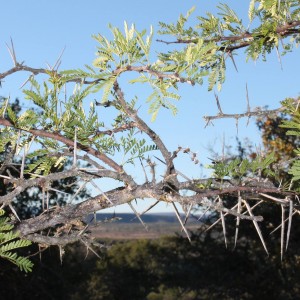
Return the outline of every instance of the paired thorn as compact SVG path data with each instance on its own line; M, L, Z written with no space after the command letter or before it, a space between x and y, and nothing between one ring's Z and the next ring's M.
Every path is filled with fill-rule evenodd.
M11 45L9 46L6 42L6 46L8 50L14 65L15 68L18 64L16 57L14 46L12 38L10 38Z

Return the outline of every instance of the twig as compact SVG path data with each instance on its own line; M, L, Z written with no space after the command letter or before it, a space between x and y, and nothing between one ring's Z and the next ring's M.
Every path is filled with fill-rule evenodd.
M247 111L246 113L228 114L220 114L213 116L203 116L203 118L207 124L211 122L212 120L229 118L230 119L238 119L246 117L249 118L255 116L261 116L268 115L274 113L278 113L284 110L285 108L283 107L279 107L281 108L270 110L265 110Z
M176 169L175 168L175 172L179 175L183 177L185 179L189 181L191 180L191 179L181 172ZM162 160L156 156L154 154L154 157L162 163L166 165L166 163Z
M220 36L215 38L209 39L204 40L205 43L209 43L213 42L217 43L224 42L233 42L232 46L227 46L229 45L224 46L220 45L218 49L220 51L229 52L249 46L252 42L254 37L252 33L246 32L242 33L242 34L234 36ZM281 39L300 32L300 30L296 28L300 25L300 21L291 21L279 27L277 27L276 32L279 35ZM168 45L171 44L184 44L197 43L199 39L195 38L196 39L178 39L175 41L166 41L157 39L156 41L164 43ZM255 37L257 38L257 34Z
M117 98L118 101L125 111L128 116L134 120L137 124L137 129L138 127L141 131L146 133L149 137L156 145L160 151L163 156L166 163L167 167L166 175L173 174L173 172L175 172L173 163L172 158L168 150L165 145L161 139L143 120L138 116L136 111L129 107L127 103L124 98L124 95L117 81L118 80L116 80L113 87L116 94Z
M121 173L125 173L122 167L111 159L105 154L89 146L86 146L80 143L77 143L77 148L86 152L98 158L117 171ZM45 130L35 129L27 129L29 130L22 129L22 131L28 132L35 136L50 138L63 143L68 146L73 147L74 145L74 141L58 133L54 132L50 132ZM0 125L3 125L9 127L14 127L14 126L9 120L0 117Z
M140 73L142 72L147 73L160 79L164 78L174 80L178 82L185 83L187 83L193 86L195 83L194 81L188 78L181 77L176 73L165 73L152 69L148 66L138 66L126 65L128 66L118 68L113 72L115 75L119 75L122 73L129 71L134 71Z
M152 174L152 178L151 183L154 184L156 183L155 168L156 165L153 161L152 163L149 157L147 160L148 165L150 168L150 173Z

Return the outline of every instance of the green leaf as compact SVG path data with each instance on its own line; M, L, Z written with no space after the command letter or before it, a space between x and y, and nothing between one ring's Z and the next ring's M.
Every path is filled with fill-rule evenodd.
M17 115L15 113L9 105L7 108L7 113L9 118L15 126L16 124L17 126L18 119Z
M8 260L13 263L19 267L21 271L30 272L32 271L33 264L28 258L17 255L16 250L22 248L27 247L31 245L31 241L19 238L19 234L13 230L13 225L9 223L11 219L4 217L4 210L0 208L0 257Z

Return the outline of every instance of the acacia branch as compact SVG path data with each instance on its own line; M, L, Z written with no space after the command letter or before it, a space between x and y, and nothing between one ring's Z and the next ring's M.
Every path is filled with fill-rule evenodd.
M249 118L252 117L256 117L263 116L271 114L276 114L285 110L287 108L283 107L278 107L280 108L269 110L268 109L264 110L260 109L260 108L254 111L248 111L244 113L231 114L221 113L220 112L216 115L212 116L203 116L203 118L208 125L211 121L218 119L222 119L229 118L238 120L245 117Z
M3 204L8 205L14 198L27 189L35 186L39 186L41 187L53 181L59 180L75 176L79 175L78 174L78 170L74 169L70 169L72 170L68 170L60 172L50 174L46 176L30 179L16 179L12 178L10 179L6 179L7 183L11 182L12 183L17 187L11 192L3 196L0 196L0 204Z
M165 78L170 79L172 79L178 82L185 83L187 83L193 86L195 85L195 82L193 80L179 76L179 74L175 73L169 74L171 73L163 73L153 69L148 66L134 66L128 65L125 67L121 68L117 68L113 73L117 75L119 75L127 71L135 71L140 73L142 72L147 73L158 78L159 79Z
M232 45L220 46L218 50L226 52L231 52L235 50L249 46L253 41L258 39L268 37L261 35L255 35L248 32L244 32L243 34L234 36L222 36L210 39L203 40L207 43L212 42L228 42L237 43L236 45ZM284 25L277 28L275 32L282 38L284 38L294 34L300 34L300 29L295 28L300 26L300 21L291 21ZM160 42L167 44L184 44L197 43L199 39L196 38L192 39L177 39L176 41L172 41L156 40Z
M21 71L25 71L30 72L34 75L41 74L54 75L59 78L63 76L56 71L42 68L34 68L27 66L22 63L16 63L16 65L12 68L4 72L0 73L0 81L8 76ZM73 82L85 84L96 84L104 80L102 79L88 80L78 77L80 78L74 78L66 80L66 82Z
M168 150L165 145L157 134L138 116L136 111L129 107L124 98L124 95L117 81L115 81L114 86L114 90L116 94L117 98L119 102L122 106L129 117L130 117L136 122L137 128L146 133L157 146L161 152L161 153L165 160L167 166L167 170L166 175L173 174L174 174L175 170L173 162L173 159L170 152Z
M74 141L56 132L50 132L45 130L39 129L24 129L16 127L15 127L13 123L6 119L2 117L0 117L0 125L3 125L7 127L13 127L17 129L20 129L26 132L28 132L35 136L37 136L49 138L59 141L70 147L74 147ZM125 172L124 171L123 168L103 153L89 146L84 145L78 142L77 143L77 148L86 152L90 154L99 159L117 171L121 173Z
M17 179L13 178L9 179L6 179L6 183L12 183L16 188L12 191L3 196L0 196L0 204L4 204L7 205L11 203L15 197L19 195L24 191L29 188L37 186L41 187L46 186L50 183L54 181L61 180L66 178L75 177L80 176L78 177L101 178L110 178L127 183L130 183L129 187L131 188L137 185L132 178L125 174L120 174L120 173L105 169L94 171L96 172L90 172L86 170L76 169L78 168L71 168L73 169L42 176L31 179Z
M137 124L134 122L130 122L130 123L122 125L119 127L111 129L105 130L98 130L95 136L108 135L112 135L116 133L122 132L127 130L130 129L137 127Z
M59 236L49 236L41 234L36 233L32 234L26 235L26 239L39 244L48 245L65 246L65 245L74 243L80 240L84 240L88 241L88 239L77 233L71 233L67 235Z
M265 193L285 195L293 196L293 193L280 191L278 188L252 187L242 186L235 186L222 189L210 190L212 189L205 189L192 196L183 196L177 193L169 193L164 191L163 186L163 181L156 184L148 183L138 186L133 190L127 187L117 188L106 192L105 195L102 194L88 199L78 204L74 205L69 204L63 207L59 207L55 209L47 211L43 214L33 218L25 220L16 226L16 229L19 230L24 238L28 235L33 234L48 228L55 228L57 225L66 224L75 219L81 219L96 211L122 204L130 202L135 199L139 199L150 198L170 203L177 202L181 204L207 206L217 211L232 214L230 215L238 216L242 219L262 221L262 217L256 216L243 216L236 211L225 207L218 203L214 203L208 199L220 195L236 195L240 192L246 195L254 195L259 196L259 193Z

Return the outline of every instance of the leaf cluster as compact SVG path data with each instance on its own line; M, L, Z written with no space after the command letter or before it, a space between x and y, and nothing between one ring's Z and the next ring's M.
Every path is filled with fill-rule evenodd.
M286 133L288 136L292 136L296 138L300 138L300 111L297 103L292 99L287 99L281 103L286 107L286 111L290 114L291 118L289 119L284 120L282 125L281 126L282 128L287 129ZM300 162L299 158L300 154L300 148L299 146L293 150L295 154L297 159L293 162L292 166L289 171L290 172L288 173L292 175L292 180L295 181L299 181L300 179Z
M27 257L19 256L16 252L16 250L21 248L28 247L32 242L24 239L20 239L18 232L13 231L14 226L10 223L10 219L4 216L4 211L2 208L0 211L0 257L6 259L15 264L19 267L21 271L25 271L26 273L32 271L33 264Z
M208 167L213 170L213 176L218 179L224 179L229 178L236 179L241 181L245 178L257 178L263 176L261 175L267 176L271 176L275 173L269 168L271 164L275 161L275 157L274 153L270 153L265 157L258 156L252 160L248 159L235 158L230 161L221 161L215 162Z
M286 1L270 0L266 1L262 0L251 0L248 13L249 19L249 24L243 24L242 20L235 11L225 4L218 5L219 12L216 16L209 12L204 16L197 16L199 22L194 30L187 26L187 21L191 14L196 9L190 9L184 18L181 14L176 24L160 23L160 34L172 36L176 38L176 43L189 44L180 50L176 49L166 54L160 54L160 60L167 66L176 66L176 72L181 74L185 72L196 82L201 84L206 76L209 82L208 89L211 90L216 86L220 89L225 80L225 61L229 56L233 61L233 52L240 48L246 48L247 60L250 59L256 60L261 57L265 60L268 53L282 45L283 54L292 50L294 44L299 45L299 30L295 28L280 31L280 29L287 25L300 20L299 0ZM200 48L206 47L202 44L209 45L203 53L199 53L197 46L200 42ZM188 64L188 60L193 61L193 65L186 69L184 69ZM284 44L284 41L286 36L290 36L290 41ZM197 56L197 60L190 59ZM189 72L186 71L190 68Z
M147 145L147 143L145 139L138 140L135 136L138 132L133 129L128 132L127 136L123 136L120 138L120 142L118 146L118 148L122 149L124 154L124 160L123 164L129 163L134 164L134 162L137 158L142 159L144 159L147 152L158 150L157 146L155 144L151 145Z

